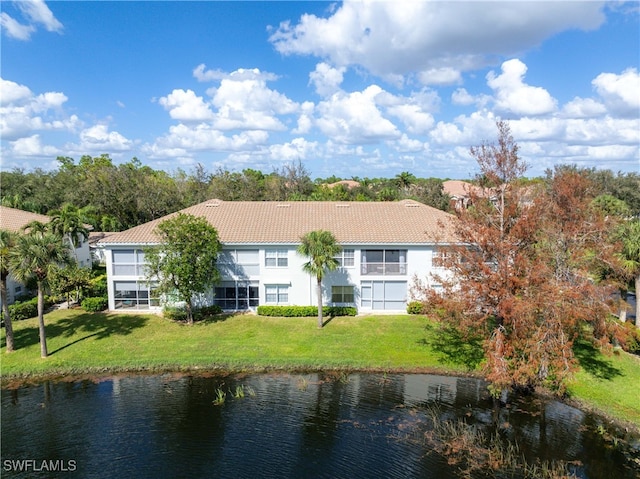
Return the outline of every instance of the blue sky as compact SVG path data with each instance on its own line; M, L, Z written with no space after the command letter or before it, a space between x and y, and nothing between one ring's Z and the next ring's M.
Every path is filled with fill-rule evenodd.
M508 120L523 159L530 165L526 176L537 176L558 163L640 173L640 4L636 2L520 2L440 1L279 2L29 1L0 1L1 54L0 119L2 170L58 167L55 157L109 154L117 164L135 158L156 169L189 171L199 162L211 173L221 168L237 172L249 167L267 172L300 161L313 177L392 177L406 170L419 177L468 178L478 172L468 147L496 139L495 120Z

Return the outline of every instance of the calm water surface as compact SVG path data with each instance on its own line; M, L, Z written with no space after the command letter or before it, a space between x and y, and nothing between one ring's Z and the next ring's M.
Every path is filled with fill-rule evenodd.
M462 477L459 467L453 466L424 439L430 428L429 416L435 413L443 420L462 418L468 423L516 442L527 459L574 461L577 478L640 478L640 441L630 436L619 442L612 439L603 420L556 401L522 397L506 407L495 408L482 382L475 379L422 375L329 374L225 376L221 377L131 376L102 381L48 382L15 390L2 390L2 477L119 478L421 478L441 479ZM223 404L213 404L220 391L227 393Z

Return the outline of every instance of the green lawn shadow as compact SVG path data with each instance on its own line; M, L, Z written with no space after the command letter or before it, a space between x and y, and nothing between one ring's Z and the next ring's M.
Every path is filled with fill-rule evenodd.
M618 376L624 375L621 370L613 366L610 361L607 361L605 357L592 343L581 338L574 343L573 352L581 367L588 373L600 379L611 380Z
M45 325L47 339L65 337L74 339L68 343L48 353L52 355L89 338L104 339L117 335L127 335L136 329L144 327L148 321L148 317L135 315L113 315L102 313L86 313L53 322ZM14 340L16 349L24 348L39 343L39 333L37 324L32 327L24 328L14 331Z
M437 323L435 324L428 324L425 328L428 336L418 342L428 346L439 356L441 362L447 364L461 365L465 367L470 371L475 370L484 359L484 351L482 345L482 338L478 336L472 337L464 336L454 328L444 324Z
M240 316L244 313L238 312L225 312L206 316L201 319L194 319L194 324L209 324L227 321L227 320L237 316ZM185 321L175 321L176 323L187 324L185 319Z

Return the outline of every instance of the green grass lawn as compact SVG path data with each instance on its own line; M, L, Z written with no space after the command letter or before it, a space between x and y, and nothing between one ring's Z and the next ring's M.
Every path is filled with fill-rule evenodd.
M103 314L84 313L78 310L59 310L46 315L49 358L40 359L36 318L14 323L17 352L0 357L2 376L35 376L43 374L64 374L105 370L214 368L245 369L316 369L327 368L393 370L434 369L453 369L439 363L436 354L425 344L427 319L417 316L370 316L333 318L321 331L316 326L316 318L279 318L244 315L229 316L219 321L197 323L192 326L172 322L155 315ZM2 335L2 347L6 343Z
M345 317L334 318L320 331L316 326L316 318L276 318L251 315L224 316L219 321L198 323L192 326L175 323L154 315L145 315L88 313L78 310L59 310L46 315L49 358L40 359L37 318L13 323L17 350L11 354L5 354L4 328L1 337L3 353L0 357L0 370L3 381L47 376L102 373L143 370L263 370L276 369L299 370L342 369L348 370L413 371L464 374L477 362L477 350L465 344L457 344L454 338L437 337L430 321L422 316L396 315ZM625 353L604 356L584 343L575 350L583 366L568 389L575 398L614 417L640 425L640 405L638 401L638 387L640 383L640 359ZM460 361L451 361L457 354Z

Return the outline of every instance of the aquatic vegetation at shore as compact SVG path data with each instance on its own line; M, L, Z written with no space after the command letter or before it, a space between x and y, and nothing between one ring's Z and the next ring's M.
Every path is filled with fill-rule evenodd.
M226 399L226 392L219 388L217 389L216 390L216 397L213 402L214 405L222 405L225 403Z
M425 411L423 420L418 420L413 424L420 429L404 432L400 439L420 442L434 452L443 456L449 465L457 467L462 477L470 479L474 477L514 477L526 479L569 479L578 477L572 469L581 464L577 462L561 461L543 461L531 463L526 460L517 443L501 437L499 431L489 435L481 425L471 424L460 418L448 418L436 407L430 407ZM406 426L399 429L406 429Z

